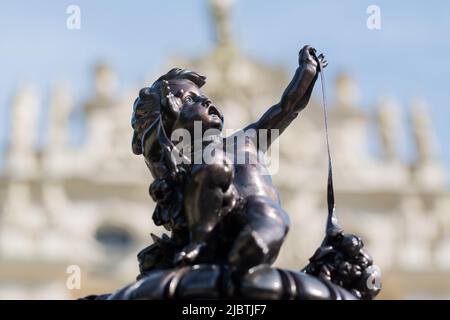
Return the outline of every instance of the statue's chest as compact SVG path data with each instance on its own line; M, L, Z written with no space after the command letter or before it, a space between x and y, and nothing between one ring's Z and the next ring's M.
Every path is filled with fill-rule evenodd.
M260 160L261 155L258 157L258 151L251 138L247 137L236 139L233 141L227 141L227 144L225 146L225 151L228 159L235 165L242 165L257 166L261 165Z

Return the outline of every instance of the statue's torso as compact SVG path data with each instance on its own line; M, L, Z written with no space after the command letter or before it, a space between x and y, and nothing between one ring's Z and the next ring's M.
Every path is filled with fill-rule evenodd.
M227 152L226 156L232 165L234 172L233 184L241 197L245 198L249 196L264 196L269 198L276 203L279 203L279 194L272 182L272 179L268 169L264 162L264 154L257 150L252 138L245 136L245 143L239 143L235 144L234 153ZM224 139L224 145L226 145L228 139Z

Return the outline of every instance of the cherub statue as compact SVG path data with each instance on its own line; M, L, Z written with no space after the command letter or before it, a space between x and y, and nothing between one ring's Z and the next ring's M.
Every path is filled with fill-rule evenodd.
M327 65L322 54L316 59L313 47L306 46L299 52L299 65L292 80L282 96L280 102L271 107L260 119L240 131L245 137L245 143L235 143L235 135L228 137L220 136L224 119L222 112L201 90L206 78L188 70L173 69L161 77L149 88L142 89L134 105L133 124L134 131L133 150L136 154L143 154L155 179L150 191L158 206L154 218L156 224L165 226L176 233L182 228L188 243L174 258L174 263L182 265L204 262L220 261L227 262L235 272L244 272L258 264L270 264L274 262L289 228L289 217L281 206L278 194L265 167L260 152L265 152L276 137L270 134L275 129L281 134L308 104L318 73L318 58L324 67ZM175 130L182 128L194 136L194 121L201 122L202 134L213 128L218 139L211 139L202 143L202 151L208 144L229 145L233 143L235 153L231 155L217 147L210 163L181 164L170 163L169 149L172 154L174 146L169 138ZM261 148L258 137L261 131L268 134L268 141ZM177 195L173 185L183 180ZM246 160L238 164L238 155ZM187 229L182 227L185 221ZM177 219L186 220L181 223Z
M148 191L157 204L152 218L156 225L162 225L171 232L171 236L164 235L160 238L152 235L154 243L139 253L140 273L137 284L118 291L110 298L216 297L287 298L370 298L376 294L374 290L363 296L350 284L342 286L342 277L336 277L341 283L333 284L333 270L338 270L341 263L359 254L362 248L362 242L343 246L332 245L342 243L343 233L339 230L321 246L303 273L271 268L289 229L289 217L280 204L280 199L261 156L307 105L320 70L328 65L323 54L317 56L314 48L306 46L299 52L298 67L293 78L277 103L271 107L255 122L229 137L222 136L224 120L222 112L201 90L206 78L195 72L175 68L156 80L151 87L142 88L134 104L132 119L133 134L132 147L135 154L142 154L154 179ZM201 155L198 161L194 161L199 151L210 150L208 161ZM181 144L176 133L180 131L187 133ZM366 259L360 271L372 264L371 259ZM348 256L339 254L341 247L352 253ZM195 128L200 125L200 142ZM237 139L240 133L244 139Z

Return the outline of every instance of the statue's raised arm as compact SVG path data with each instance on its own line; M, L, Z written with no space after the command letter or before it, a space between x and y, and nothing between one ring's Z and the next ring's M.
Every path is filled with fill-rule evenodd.
M257 135L262 128L268 130L268 135L269 139L267 147L273 142L271 136L271 130L274 129L278 130L278 135L274 139L286 129L293 120L297 117L298 113L306 107L310 99L313 88L318 76L319 67L319 63L322 63L322 67L327 67L327 62L323 54L316 56L316 50L310 46L305 46L300 50L298 59L299 65L292 79L282 95L280 102L271 107L262 115L260 119L246 127L244 131L248 131L252 128Z

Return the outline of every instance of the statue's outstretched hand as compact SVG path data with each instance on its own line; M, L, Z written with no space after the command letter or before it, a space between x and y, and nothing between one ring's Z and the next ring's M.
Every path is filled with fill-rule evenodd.
M319 63L321 64L323 68L327 67L328 63L328 62L325 58L324 54L322 52L318 57L317 54L317 50L314 48L308 45L306 45L300 50L299 55L299 66L306 65L315 71L318 71Z

